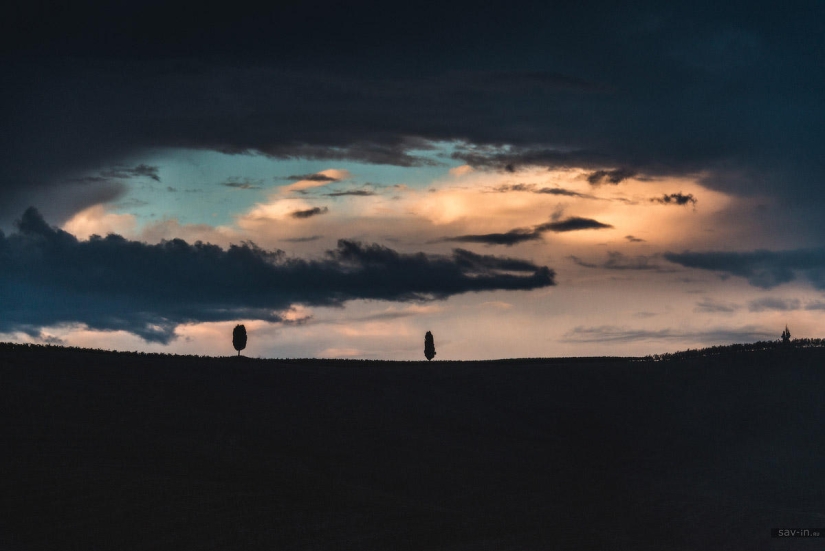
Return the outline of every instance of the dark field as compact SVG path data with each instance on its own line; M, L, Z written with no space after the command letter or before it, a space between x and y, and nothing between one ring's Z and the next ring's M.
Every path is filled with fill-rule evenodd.
M653 362L624 359L520 360L493 362L426 362L290 361L141 356L88 351L0 346L2 468L0 482L0 550L300 549L521 550L527 549L690 550L719 549L824 549L825 539L771 539L770 528L825 528L825 349L775 350Z

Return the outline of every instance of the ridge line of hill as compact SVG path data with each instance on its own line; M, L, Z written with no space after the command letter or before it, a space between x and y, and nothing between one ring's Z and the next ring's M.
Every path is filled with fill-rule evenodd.
M788 343L784 343L780 340L772 341L759 341L752 343L737 343L722 345L642 356L596 356L500 358L477 360L441 360L437 363L492 363L566 361L662 361L687 358L726 355L767 350L785 350L805 348L825 348L825 338L802 338L792 340ZM263 362L276 361L284 363L306 363L319 361L341 363L429 363L422 360L355 359L347 358L254 358L243 356L216 356L154 352L110 350L95 348L86 348L52 344L0 342L0 353L35 351L54 353L118 355L129 357L171 358L222 361L237 358L246 362Z

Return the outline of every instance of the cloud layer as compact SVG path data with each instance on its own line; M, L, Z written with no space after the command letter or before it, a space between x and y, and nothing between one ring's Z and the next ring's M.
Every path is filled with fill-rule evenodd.
M282 321L284 311L297 304L335 306L357 298L397 301L423 301L441 299L461 293L496 290L526 290L555 285L553 270L514 258L475 254L458 248L449 256L400 253L386 247L342 240L320 260L291 259L282 251L266 251L249 242L224 248L198 242L190 245L179 238L154 245L129 240L114 234L81 242L67 232L49 226L35 209L29 208L18 224L18 231L7 236L0 233L0 259L4 268L0 274L0 331L23 331L38 336L41 327L65 323L82 323L93 329L130 331L148 341L169 342L178 323L248 319Z
M688 2L609 5L533 3L521 9L497 0L481 11L469 3L426 3L387 11L374 2L297 4L237 5L194 17L184 1L106 7L93 3L50 17L21 4L9 19L19 22L3 33L3 72L11 86L3 87L4 124L0 147L0 217L16 215L40 193L54 192L76 174L116 164L148 148L187 148L295 159L347 159L409 167L440 162L422 154L435 140L457 143L453 156L477 167L518 168L526 164L585 167L593 184L620 185L633 176L702 174L709 186L744 194L767 192L801 204L825 201L822 182L825 136L821 123L823 75L819 69L825 7L819 2L803 2L792 11L775 4ZM145 170L143 176L156 180L160 175Z
M663 258L686 267L715 271L724 274L746 278L751 285L767 289L795 280L799 274L803 276L819 289L825 289L825 248L807 248L801 249L779 251L759 250L748 252L701 252L665 253Z

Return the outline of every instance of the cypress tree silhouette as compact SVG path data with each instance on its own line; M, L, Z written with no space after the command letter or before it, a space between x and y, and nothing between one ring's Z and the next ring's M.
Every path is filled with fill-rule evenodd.
M782 343L786 345L790 344L790 340L791 334L786 324L785 330L782 333L781 337L782 339Z
M426 358L430 361L436 354L433 335L430 331L427 331L425 335L424 352Z
M246 331L244 325L239 324L234 328L233 333L233 346L238 352L238 356L240 356L240 352L246 347L247 340L247 336Z

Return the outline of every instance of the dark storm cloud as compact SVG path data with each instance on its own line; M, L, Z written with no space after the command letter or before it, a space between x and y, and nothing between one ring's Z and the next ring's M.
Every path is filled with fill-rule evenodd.
M291 215L293 218L302 219L310 218L311 217L324 214L328 212L328 207L314 207L309 209L304 210L300 210L292 212Z
M634 177L636 175L636 171L628 169L614 169L612 170L598 170L593 172L587 176L588 182L592 185L599 185L607 183L607 184L616 185L627 179Z
M652 198L650 202L656 202L662 204L669 204L681 206L690 204L695 207L697 201L693 194L685 194L678 192L679 193L665 194L661 197Z
M652 176L703 174L705 184L733 193L774 195L796 204L820 209L825 201L825 129L822 125L824 74L820 71L825 3L805 0L790 9L775 3L684 1L602 5L538 2L523 6L496 0L479 10L465 2L398 5L391 11L376 2L243 3L228 8L192 10L185 2L82 3L45 12L39 3L15 2L0 36L4 82L0 122L0 224L13 219L35 197L55 197L66 178L95 168L120 165L144 151L180 147L286 158L343 159L411 166L438 162L420 153L431 140L458 142L455 156L475 166L517 170L523 165L574 166L589 170L595 182L614 183L632 172ZM64 208L46 206L65 218Z
M668 252L663 255L667 260L689 268L701 269L719 272L724 275L732 275L746 278L751 285L762 288L772 288L795 280L798 275L805 276L817 289L825 289L825 249L821 248L800 249L779 251L758 250L750 252L690 252L676 253Z
M535 231L542 232L546 231L557 232L564 232L597 229L606 229L613 228L613 226L599 222L593 219L578 217L569 217L562 220L551 222L536 226Z
M337 306L354 299L413 301L441 299L460 293L494 290L526 290L554 285L554 273L547 268L514 258L480 255L457 248L450 256L400 253L385 247L343 240L321 260L290 259L281 251L266 251L249 242L224 248L202 243L188 244L180 238L154 245L129 240L114 234L81 242L65 231L49 226L35 209L26 210L16 232L7 236L0 233L0 332L22 331L39 336L41 327L64 323L82 323L95 330L126 330L148 341L167 343L174 338L173 329L180 323L242 319L281 320L280 313L294 304Z

